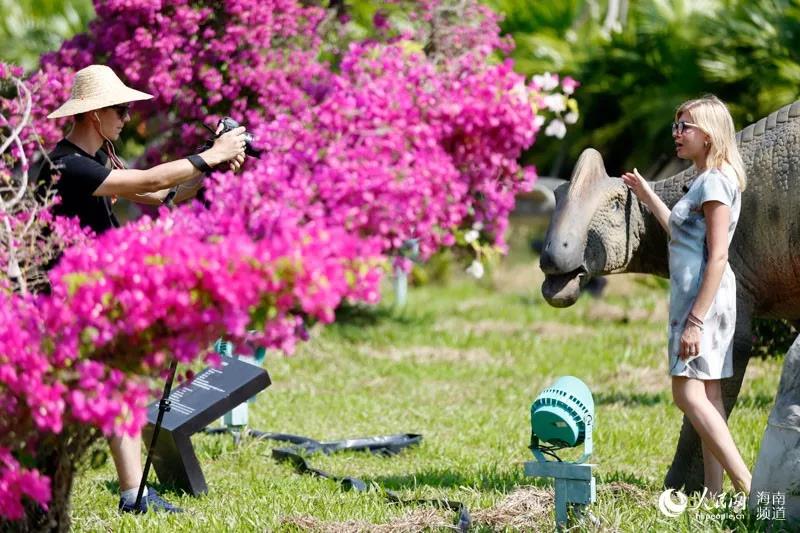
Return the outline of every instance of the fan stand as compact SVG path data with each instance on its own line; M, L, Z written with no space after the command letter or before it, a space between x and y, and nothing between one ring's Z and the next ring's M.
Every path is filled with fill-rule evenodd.
M559 531L567 526L570 509L578 519L582 516L587 505L596 501L596 482L592 472L593 464L586 463L592 452L592 416L586 420L586 434L584 444L584 452L578 461L574 463L561 461L554 453L556 448L540 445L539 440L536 436L532 435L531 450L536 460L524 463L524 472L526 476L537 477L552 477L554 481L556 526ZM552 456L557 460L548 460L544 454Z

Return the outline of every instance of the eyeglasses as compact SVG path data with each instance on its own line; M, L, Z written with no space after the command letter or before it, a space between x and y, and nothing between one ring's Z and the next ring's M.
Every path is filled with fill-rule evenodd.
M677 134L682 136L684 132L688 128L696 127L699 128L697 124L685 121L680 121L671 123L671 130L673 135Z
M130 106L125 104L110 106L110 108L115 110L120 120L124 120L125 118L130 116Z

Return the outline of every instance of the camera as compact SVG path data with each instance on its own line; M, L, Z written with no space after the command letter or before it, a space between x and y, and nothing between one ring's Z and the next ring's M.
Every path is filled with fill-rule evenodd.
M244 132L245 148L245 153L252 157L260 157L261 152L253 147L252 143L256 138L250 133L246 131ZM219 123L222 127L222 128L217 136L221 135L236 128L240 127L240 125L237 121L230 117L223 117Z
M206 126L202 125L214 134L214 138L209 140L203 148L208 148L213 145L214 140L223 134L241 126L235 119L226 116L221 119L218 124L219 133L216 133ZM245 142L245 154L249 156L259 158L262 152L253 147L252 143L256 138L250 133L246 131L243 134Z

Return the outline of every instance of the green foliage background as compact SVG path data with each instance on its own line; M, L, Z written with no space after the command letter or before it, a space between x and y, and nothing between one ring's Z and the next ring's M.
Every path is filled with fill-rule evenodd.
M577 95L583 120L567 134L566 143L540 140L536 145L536 155L530 158L544 173L567 178L581 150L592 145L602 153L611 176L635 166L654 174L674 157L669 127L676 107L685 100L712 92L728 102L739 129L800 97L800 0L642 0L628 2L627 15L604 28L611 1L567 0L556 2L535 2L528 0L488 0L489 4L506 15L502 28L513 35L518 45L514 55L518 70L531 74L547 70L572 75L583 84Z
M547 71L573 76L583 84L578 93L582 116L579 124L571 129L564 142L542 137L528 158L544 174L567 178L579 153L589 145L601 151L612 176L635 166L654 175L674 158L669 128L675 107L683 101L710 92L728 101L739 129L800 97L800 0L484 0L489 5L506 16L501 28L515 38L517 47L513 54L517 70L530 75ZM0 59L33 69L40 53L57 48L61 41L83 30L94 15L91 0L0 0ZM392 9L373 0L315 0L319 3L337 5L368 33L371 18L378 9ZM608 17L614 4L622 8L616 17Z
M40 55L44 52L58 49L62 41L85 30L89 22L95 15L91 0L64 1L60 0L0 0L0 60L22 66L28 71L35 69Z

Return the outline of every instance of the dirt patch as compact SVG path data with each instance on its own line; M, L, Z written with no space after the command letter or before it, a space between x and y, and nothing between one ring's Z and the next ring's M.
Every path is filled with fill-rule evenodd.
M627 364L623 364L618 367L614 373L603 380L604 384L615 389L625 390L629 388L638 393L657 393L665 390L670 386L670 381L663 368L642 367L632 366Z
M648 291L658 286L659 282L652 278L655 277L648 274L629 273L620 275L609 275L604 277L608 282L604 290L604 294L614 296L627 296Z
M653 356L662 356L666 359L668 337L666 329L666 323L663 331L649 331L640 337L642 344L651 344L656 345L658 351Z
M583 314L583 318L588 321L601 321L622 322L626 322L629 320L627 311L622 307L610 304L600 301L595 301L586 310Z
M594 335L595 331L592 327L554 321L540 321L522 324L517 322L487 319L470 321L465 319L451 318L445 318L437 321L433 329L437 333L461 332L478 335L496 333L507 335L531 334L540 336L547 340L557 340L577 336Z
M526 332L531 330L530 326L509 322L497 320L486 320L472 321L453 319L444 319L437 322L433 329L436 332L450 332L457 331L478 334L492 333L511 334L517 334Z
M595 331L591 328L578 325L556 322L537 322L530 325L530 330L548 340L558 340L578 336L594 335Z
M456 305L456 310L459 312L465 312L470 311L476 309L484 309L492 303L490 298L471 298L463 301Z
M473 524L483 526L487 526L493 529L503 529L507 528L516 531L537 531L542 525L543 521L547 521L552 518L554 499L552 492L539 488L530 487L518 489L509 494L501 501L491 508L479 510L472 512Z
M492 277L492 283L495 289L500 292L509 293L539 293L540 289L545 277L538 264L538 260L533 260L527 263L512 265L502 264L494 273Z
M319 533L359 533L363 532L392 533L398 532L407 533L413 533L434 530L450 529L455 530L454 524L446 518L442 512L434 509L424 509L420 508L412 511L385 524L375 524L364 521L358 521L352 520L344 522L323 522L313 517L303 516L288 517L282 520L282 529L293 527L301 530Z
M395 361L432 362L439 362L444 361L476 363L486 364L500 361L500 356L493 356L488 350L476 348L460 349L444 346L412 346L408 347L360 348L363 354L374 358Z
M652 310L640 307L626 308L601 301L596 301L584 312L583 318L589 321L604 321L628 323L629 322L648 322L657 323L662 322L666 324L668 317L668 310L665 305L658 305Z
M668 302L664 301L657 304L653 310L644 310L647 314L647 320L653 323L663 323L665 326L668 322L669 318L669 311Z
M598 487L598 491L603 492L609 492L615 495L625 494L644 505L651 503L651 496L645 489L633 484L621 481L612 481L614 482L599 484Z
M768 376L780 375L782 371L783 361L782 359L776 359L772 358L768 359L763 359L756 357L750 358L745 375L745 383L751 380Z

